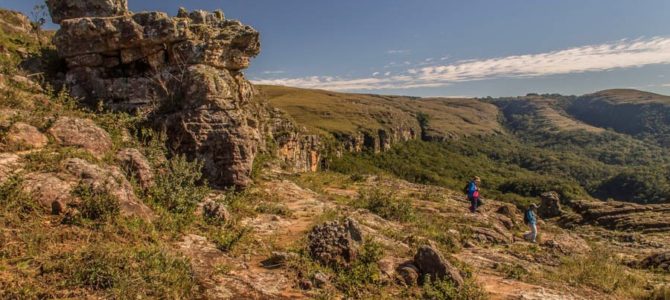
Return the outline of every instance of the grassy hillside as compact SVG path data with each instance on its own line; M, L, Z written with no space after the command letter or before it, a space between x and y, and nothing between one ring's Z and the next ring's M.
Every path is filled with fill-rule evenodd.
M340 133L349 134L357 132L373 132L382 128L396 128L400 127L411 128L419 133L421 129L418 119L419 114L425 114L431 121L426 129L427 134L434 137L464 136L501 133L502 129L497 121L498 110L494 105L471 99L424 99L408 97L341 93L326 91L277 86L258 86L261 91L269 100L270 104L287 112L300 124L317 133Z
M372 129L411 121L422 113L427 115L424 125L429 136L447 138L430 143L417 141L397 146L379 156L371 153L349 154L328 164L331 169L350 174L389 173L414 182L440 185L458 189L467 178L475 175L484 176L489 195L523 203L547 190L557 190L566 197L593 197L645 203L667 202L670 197L670 150L655 143L650 144L645 136L625 133L609 126L598 126L575 111L575 107L579 106L591 115L599 114L597 104L583 105L589 95L581 97L554 95L530 95L522 97L490 99L421 99L404 97L350 94L282 87L262 86L272 105L287 111L297 122L320 133L326 133ZM661 129L669 123L644 112L649 105L661 105L668 97L631 90L615 90L596 93L618 105L632 105L641 110L625 112L637 115L618 118L660 123L657 125L645 125L647 129ZM466 136L460 139L448 138L455 136Z
M665 147L670 146L670 97L642 91L625 89L603 91L583 96L575 100L566 110L574 117L592 125L605 128L610 128L616 131L657 143Z

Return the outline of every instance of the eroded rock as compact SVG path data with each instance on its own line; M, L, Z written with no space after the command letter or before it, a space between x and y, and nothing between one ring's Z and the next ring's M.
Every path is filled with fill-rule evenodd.
M346 224L342 224L337 221L332 221L317 226L308 234L310 253L315 260L324 265L336 267L346 267L357 258L358 244L354 241Z
M66 19L97 16L98 17L109 17L121 15L128 13L127 0L47 0L46 3L50 11L52 17L52 21L57 24Z
M205 201L203 205L203 215L204 217L217 222L223 224L231 220L231 216L224 204L210 199Z
M128 148L122 150L117 153L116 157L119 162L126 173L136 178L141 188L145 190L154 185L154 175L150 164L144 155L137 149Z
M115 197L119 201L121 214L127 216L133 216L148 220L152 219L154 216L150 208L143 203L135 196L132 185L126 179L117 167L102 167L89 163L84 160L75 158L64 161L64 169L79 180L79 183L88 186L95 191L107 193Z
M551 218L561 216L563 212L562 212L559 195L555 192L549 192L541 194L541 199L541 203L538 209L538 213L540 217L545 218Z
M447 279L452 281L457 286L461 286L464 282L459 270L452 266L450 262L446 260L440 252L433 246L424 245L419 248L414 258L414 263L421 273L421 277L428 275L433 279Z
M40 203L45 209L51 209L52 214L62 214L66 209L68 204L72 202L73 200L71 193L76 183L73 178L62 178L67 177L63 174L49 173L30 173L25 176L22 185L23 191L30 195Z
M640 265L645 268L652 269L657 269L662 270L666 272L670 272L670 251L668 252L657 253L647 257L641 261Z
M43 134L35 127L25 123L21 122L17 122L12 125L7 133L6 138L6 142L9 147L16 149L30 149L41 148L47 145L49 139Z
M60 117L48 131L60 145L82 148L97 157L101 157L112 148L112 141L110 136L106 131L99 127L91 119L85 119L66 117Z

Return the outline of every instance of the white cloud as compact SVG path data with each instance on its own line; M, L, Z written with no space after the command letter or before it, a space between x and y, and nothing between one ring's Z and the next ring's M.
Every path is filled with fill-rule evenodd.
M387 77L391 75L391 72L389 71L385 73L384 72L384 76L388 76Z
M665 83L667 84L663 84L660 86L666 87L670 87L670 83Z
M267 71L263 71L262 73L267 75L271 75L282 74L286 73L285 71L281 70L265 70Z
M394 49L390 50L387 50L386 53L392 55L408 54L412 51L409 50L399 49Z
M377 76L381 73L379 72L376 72L372 73L373 78L375 76Z
M270 80L257 80L256 83L285 85L312 88L344 90L409 89L409 88L446 86L458 82L481 80L497 78L526 78L552 75L602 71L607 71L615 69L638 67L654 64L665 64L670 63L670 37L655 37L630 40L622 40L615 42L596 45L590 45L543 53L508 56L495 58L462 60L451 64L436 65L409 69L402 75L393 75L386 73L384 78L347 78L318 76L299 78L289 78Z

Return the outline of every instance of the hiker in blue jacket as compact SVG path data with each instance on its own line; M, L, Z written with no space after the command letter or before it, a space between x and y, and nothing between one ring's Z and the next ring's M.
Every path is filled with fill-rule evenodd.
M472 178L472 179L467 185L465 191L469 200L471 204L470 209L471 212L474 213L476 212L479 205L480 205L479 192L479 186L481 183L481 179L476 176Z
M538 208L536 204L531 204L525 212L524 215L524 223L529 226L531 232L524 234L524 238L534 243L536 243L537 233L537 223L536 214L535 212Z

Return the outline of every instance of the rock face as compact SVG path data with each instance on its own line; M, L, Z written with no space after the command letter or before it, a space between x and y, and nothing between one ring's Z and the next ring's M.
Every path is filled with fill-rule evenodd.
M185 154L190 158L204 161L204 173L212 185L244 187L249 184L252 164L257 152L264 147L266 128L262 123L267 114L265 107L256 96L257 92L240 71L249 65L250 58L260 52L259 34L256 30L237 21L225 19L223 12L186 11L182 9L175 18L159 12L128 13L123 0L88 1L66 0L49 0L51 14L59 21L61 26L54 39L60 56L66 59L69 68L66 79L72 95L92 104L102 101L107 108L151 114L157 126L168 133L168 143L172 150Z
M46 0L47 4L51 14L53 22L59 24L62 20L85 17L109 17L121 15L128 13L127 2L126 0Z
M670 212L670 205L666 204L655 204L645 205L614 201L602 202L604 201L573 200L569 204L578 215L574 216L563 216L561 222L568 226L584 224L592 224L602 226L609 229L631 231L640 231L645 233L666 231L670 229L670 218L667 217Z
M95 191L105 192L115 197L119 201L121 213L126 216L133 216L148 220L153 218L153 212L135 196L132 185L127 181L121 172L117 167L109 167L105 168L97 166L77 158L69 159L64 162L65 169L69 174L78 178L80 183L88 186Z
M87 151L97 157L101 157L112 148L112 143L111 138L107 132L96 125L92 120L66 117L60 117L48 131L60 145L78 147Z
M360 229L351 227L357 224L348 221L343 224L339 222L335 221L316 226L308 235L310 252L313 258L322 264L335 267L347 267L350 263L356 259L358 250L358 244L354 238L361 238L360 235L356 236L356 232L360 234ZM354 231L354 236L351 235Z
M15 148L26 148L30 149L37 148L41 148L47 145L49 139L36 128L28 124L20 122L17 122L11 126L7 134L6 139L8 146Z
M431 278L448 279L452 281L457 287L464 283L463 279L458 270L449 263L435 247L424 245L419 248L414 258L414 263L420 271L422 276L430 275Z
M549 218L561 216L562 214L559 195L555 192L548 192L541 195L541 204L538 209L538 213L540 217L545 218Z

